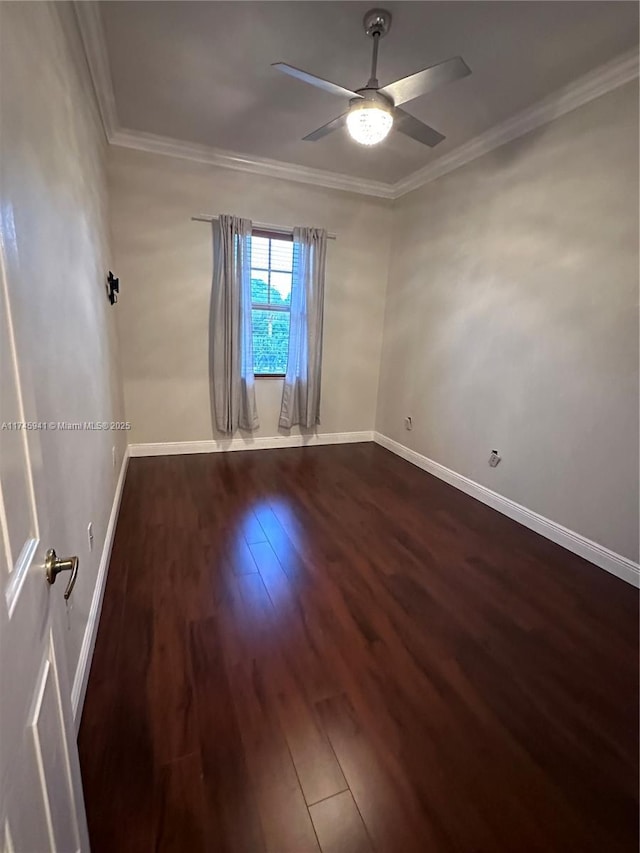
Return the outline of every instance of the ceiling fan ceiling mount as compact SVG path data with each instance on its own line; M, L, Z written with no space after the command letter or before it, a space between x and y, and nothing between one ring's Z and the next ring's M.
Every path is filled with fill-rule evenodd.
M371 37L378 36L382 38L389 32L391 26L392 18L391 13L383 9L372 9L366 13L363 19L363 24L366 34Z
M393 127L400 132L432 148L445 138L442 134L399 108L401 104L421 96L440 85L469 75L471 71L460 56L430 66L381 88L377 78L377 66L379 42L390 30L392 17L388 11L375 8L366 13L363 20L365 34L373 39L373 49L370 78L365 86L354 91L282 62L274 63L273 67L301 81L330 93L348 99L349 107L346 112L304 137L304 141L316 141L345 125L353 139L367 146L378 144L385 138Z

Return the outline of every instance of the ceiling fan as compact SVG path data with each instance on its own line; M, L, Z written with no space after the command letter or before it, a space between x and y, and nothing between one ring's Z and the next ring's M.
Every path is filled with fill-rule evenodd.
M350 136L359 143L370 146L377 144L385 138L393 127L400 132L430 147L434 147L445 138L442 134L398 107L402 104L421 96L438 86L468 76L471 72L461 57L455 57L424 69L380 88L377 77L377 67L379 40L389 32L392 18L390 13L383 9L372 9L364 16L363 23L366 34L373 39L373 53L370 79L363 88L353 91L282 62L274 63L272 67L295 78L335 95L349 99L349 109L341 115L305 136L304 141L317 141L346 124Z

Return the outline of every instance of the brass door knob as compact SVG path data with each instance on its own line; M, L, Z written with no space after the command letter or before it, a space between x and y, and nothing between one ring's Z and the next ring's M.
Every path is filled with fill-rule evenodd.
M49 584L54 584L57 576L60 572L67 571L71 571L71 575L64 593L65 600L68 600L73 590L77 577L79 565L79 560L77 556L73 556L65 559L58 559L54 548L47 551L45 559L45 568L46 578Z

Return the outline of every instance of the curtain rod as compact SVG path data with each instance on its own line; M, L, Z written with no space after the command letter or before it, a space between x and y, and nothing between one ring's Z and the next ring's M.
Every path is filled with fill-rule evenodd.
M275 233L280 233L290 235L294 232L292 227L276 226L260 222L252 222L253 227L259 230L271 231ZM218 216L204 215L191 216L191 221L206 222L218 221ZM337 235L331 232L327 232L327 238L333 240L337 239Z

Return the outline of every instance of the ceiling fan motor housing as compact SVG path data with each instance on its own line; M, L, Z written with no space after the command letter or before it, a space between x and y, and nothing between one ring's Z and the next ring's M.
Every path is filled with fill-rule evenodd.
M384 95L376 88L365 87L355 91L362 97L349 100L351 106L359 103L361 104L363 100L368 102L372 102L384 109L391 110L394 105L392 99Z

